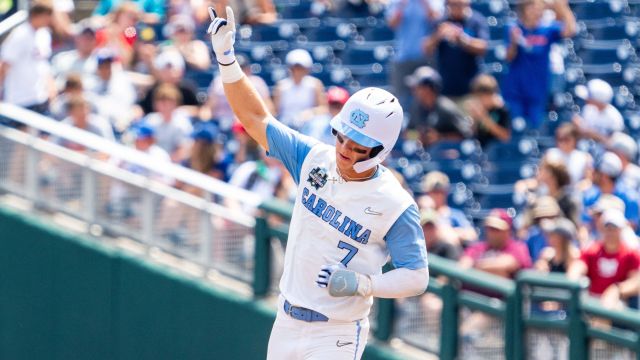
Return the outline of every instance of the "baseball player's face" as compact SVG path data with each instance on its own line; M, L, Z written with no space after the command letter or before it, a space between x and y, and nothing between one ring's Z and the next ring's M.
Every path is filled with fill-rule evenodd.
M340 133L336 133L336 157L338 166L341 171L350 170L356 162L368 159L372 148L365 147L358 144Z

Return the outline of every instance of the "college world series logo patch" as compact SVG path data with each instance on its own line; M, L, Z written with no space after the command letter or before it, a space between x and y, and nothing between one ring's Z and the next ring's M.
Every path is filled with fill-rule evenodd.
M369 119L369 115L362 111L358 109L353 111L352 111L350 115L350 122L359 128L364 128L366 124L365 124Z
M310 184L313 187L317 190L325 185L327 181L328 176L326 170L319 167L315 167L309 174L309 176L307 180Z

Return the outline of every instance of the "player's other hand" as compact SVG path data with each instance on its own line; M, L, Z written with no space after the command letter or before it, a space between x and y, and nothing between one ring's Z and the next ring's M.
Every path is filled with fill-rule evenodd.
M335 297L356 296L354 295L367 296L371 295L371 281L369 277L365 275L346 269L342 264L334 264L332 265L326 265L322 266L317 278L316 282L319 287L328 289L330 295Z
M231 65L235 60L235 55L233 46L235 42L235 20L232 8L229 6L226 7L226 19L218 16L212 7L207 8L211 19L211 23L207 31L211 38L212 47L215 53L218 63L222 65Z
M325 288L329 285L329 280L332 274L333 273L339 269L343 268L345 267L341 264L334 264L330 265L323 265L320 270L316 281L317 286L321 288Z

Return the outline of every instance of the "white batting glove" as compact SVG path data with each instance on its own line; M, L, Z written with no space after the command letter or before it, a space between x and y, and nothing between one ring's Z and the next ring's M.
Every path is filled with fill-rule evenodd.
M335 297L356 296L367 296L371 295L371 281L370 277L347 269L341 264L335 264L331 265L326 265L322 266L316 281L317 285L322 288L328 288L330 295Z
M207 31L211 38L212 47L215 53L218 63L223 66L227 66L233 64L236 60L233 46L235 42L235 20L232 8L228 5L226 8L226 19L217 16L215 10L211 7L208 8L209 14L212 21Z

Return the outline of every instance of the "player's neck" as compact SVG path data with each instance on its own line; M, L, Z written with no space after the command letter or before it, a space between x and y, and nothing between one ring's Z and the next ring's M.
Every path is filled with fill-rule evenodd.
M378 166L361 173L357 173L353 168L351 168L345 171L337 168L339 174L344 180L349 181L365 181L370 179L374 177L378 169Z

